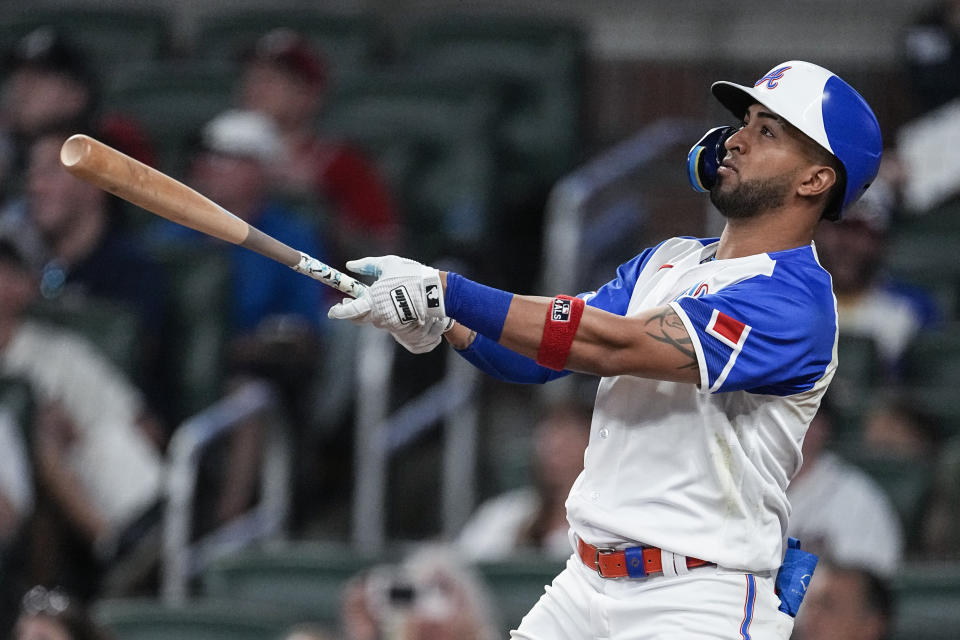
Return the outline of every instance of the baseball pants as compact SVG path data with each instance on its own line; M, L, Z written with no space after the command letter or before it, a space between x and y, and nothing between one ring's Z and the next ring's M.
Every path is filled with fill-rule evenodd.
M778 610L780 602L774 591L774 578L706 566L692 569L685 575L659 575L636 579L605 579L586 567L575 554L568 560L566 568L559 574L510 637L520 640L788 640L793 629L793 618Z

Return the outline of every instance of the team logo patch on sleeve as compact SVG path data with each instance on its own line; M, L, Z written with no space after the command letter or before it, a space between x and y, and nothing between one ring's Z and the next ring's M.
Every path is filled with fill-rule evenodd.
M558 322L567 322L570 320L571 312L571 301L559 298L554 298L552 302L552 320Z
M718 310L714 309L711 318L706 327L706 332L719 340L731 348L737 350L741 347L746 337L750 330L750 326L723 313Z

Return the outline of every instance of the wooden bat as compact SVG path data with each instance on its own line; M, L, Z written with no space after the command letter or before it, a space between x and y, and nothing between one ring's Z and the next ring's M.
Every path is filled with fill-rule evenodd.
M304 253L292 248L257 229L186 185L86 135L76 134L67 139L61 147L60 163L73 175L127 201L164 218L214 237L246 248L279 262L353 297L358 297L366 291L366 285Z

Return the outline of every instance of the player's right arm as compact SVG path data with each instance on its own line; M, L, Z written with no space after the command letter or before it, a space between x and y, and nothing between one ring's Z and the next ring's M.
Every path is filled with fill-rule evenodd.
M595 292L580 295L587 301L576 342L572 345L570 366L563 371L557 371L536 363L536 349L543 331L543 316L551 299L526 296L513 296L501 335L494 340L459 323L445 335L447 341L466 359L491 376L511 382L544 383L575 370L602 375L612 375L625 372L666 379L696 382L697 359L685 327L670 307L661 307L630 318L625 317L634 285L652 251L648 250L620 267L615 278ZM523 354L523 339L516 339L517 332L529 333L528 354ZM642 363L629 365L629 356L623 356L630 353L641 356ZM628 371L619 370L625 366L633 368ZM645 344L638 346L633 344L639 340Z

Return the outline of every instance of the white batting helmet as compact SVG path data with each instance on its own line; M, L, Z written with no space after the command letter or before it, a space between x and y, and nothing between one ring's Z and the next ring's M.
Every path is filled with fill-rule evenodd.
M828 70L812 63L794 60L777 65L750 87L723 81L715 82L712 86L713 95L738 118L742 118L751 104L760 103L777 114L835 156L843 166L845 183L843 198L829 205L825 214L827 218L838 219L841 212L860 197L877 175L882 153L882 142L879 124L871 109L862 96L843 80Z

